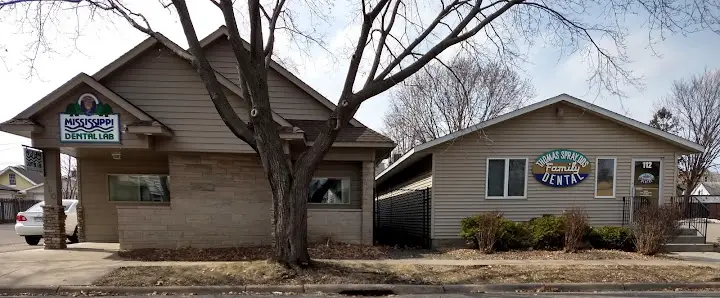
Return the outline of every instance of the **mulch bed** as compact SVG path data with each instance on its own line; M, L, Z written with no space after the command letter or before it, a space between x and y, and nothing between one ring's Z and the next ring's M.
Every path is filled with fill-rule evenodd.
M119 268L97 280L94 284L104 286L194 286L217 285L270 284L449 284L508 283L535 283L630 282L710 282L720 280L720 268L693 266L586 265L512 265L450 266L403 264L359 264L315 262L313 266L307 269L292 270L278 264L265 261L199 266L148 266Z
M327 243L325 244L314 244L309 247L309 254L314 259L378 260L391 259L423 258L428 259L473 260L568 260L594 260L667 258L663 256L646 256L635 253L610 250L587 250L577 253L565 253L561 251L521 251L499 252L492 254L483 254L479 250L465 249L425 250L420 249L398 248L383 246L369 246L335 243ZM176 249L139 249L119 252L120 256L131 260L150 261L244 261L265 260L271 257L272 251L270 247L199 248L198 248L185 247Z

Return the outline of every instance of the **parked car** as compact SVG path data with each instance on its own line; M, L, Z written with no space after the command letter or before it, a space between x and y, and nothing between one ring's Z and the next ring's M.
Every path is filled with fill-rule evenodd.
M23 212L19 212L16 216L16 221L15 230L18 235L25 237L26 242L30 245L37 245L42 237L43 235L43 210L44 202L39 202ZM77 208L78 200L62 200L62 204L66 215L65 227L67 238L71 243L78 243L77 216Z

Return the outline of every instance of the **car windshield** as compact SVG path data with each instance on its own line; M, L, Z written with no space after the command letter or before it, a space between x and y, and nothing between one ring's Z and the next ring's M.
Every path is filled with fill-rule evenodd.
M42 207L45 205L44 202L40 202L27 209L26 212L41 212L43 211ZM64 209L64 211L68 211L72 205L73 202L71 201L64 201L62 202Z

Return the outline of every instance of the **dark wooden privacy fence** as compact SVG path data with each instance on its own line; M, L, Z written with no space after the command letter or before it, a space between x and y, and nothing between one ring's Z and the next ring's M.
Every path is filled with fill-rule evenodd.
M0 199L0 223L10 223L15 222L15 220L17 213L26 210L40 201L33 200L11 199Z
M420 190L405 190L401 189L376 197L374 201L374 235L376 244L398 246L430 248L431 244L430 231L430 207L431 193L430 188Z

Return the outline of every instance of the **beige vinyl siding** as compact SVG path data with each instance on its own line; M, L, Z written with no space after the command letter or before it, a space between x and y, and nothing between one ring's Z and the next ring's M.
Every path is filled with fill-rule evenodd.
M525 221L543 214L559 214L570 208L576 207L585 209L592 225L620 225L622 218L622 197L631 195L631 179L632 158L663 158L662 180L663 184L662 195L666 201L675 193L675 152L681 150L667 143L621 125L569 106L558 103L501 123L479 132L467 135L454 141L439 145L431 149L434 154L433 221L432 238L437 239L458 238L459 223L462 218L485 211L501 211L510 220ZM543 153L555 149L572 149L584 154L591 162L591 173L587 180L569 188L555 188L541 185L528 170L527 181L527 199L485 199L486 159L492 157L513 157L528 158L528 169L534 163L534 159ZM594 199L595 175L595 163L598 156L617 158L615 199ZM561 119L555 116L558 105L564 107L564 117Z
M136 117L121 108L113 102L98 92L84 84L68 93L65 97L49 106L36 115L33 119L43 127L43 131L32 135L33 146L38 147L61 147L68 146L77 147L100 148L116 147L127 148L149 148L148 138L143 135L131 134L122 132L122 126L128 124L138 121ZM91 93L97 97L100 102L110 105L114 113L119 114L119 122L121 134L120 139L122 145L114 144L73 143L64 144L60 142L59 118L59 114L65 111L68 104L77 102L78 97L85 93Z
M200 78L190 64L163 48L152 48L101 82L109 88L171 129L174 134L172 138L157 138L155 142L156 150L168 151L231 152L235 153L254 152L246 143L236 137L226 126L218 114ZM247 120L248 113L240 97L225 89L225 93L232 106L241 119Z
M322 161L312 177L324 178L350 178L350 199L349 204L308 204L308 209L362 209L362 192L361 163L359 162Z
M168 158L149 154L143 159L135 159L125 158L121 160L105 159L78 159L79 185L80 200L84 211L85 240L91 242L118 242L118 220L116 206L121 205L138 205L138 203L122 202L110 202L108 188L108 174L168 174ZM151 158L153 156L158 158Z
M287 119L318 120L326 120L330 114L330 110L290 81L281 76L278 72L271 69L268 72L268 80L270 100L272 109L281 116ZM217 71L221 73L233 82L238 82L238 75L236 66L237 62L232 51L230 44L226 39L221 39L207 47L205 52L211 64Z

